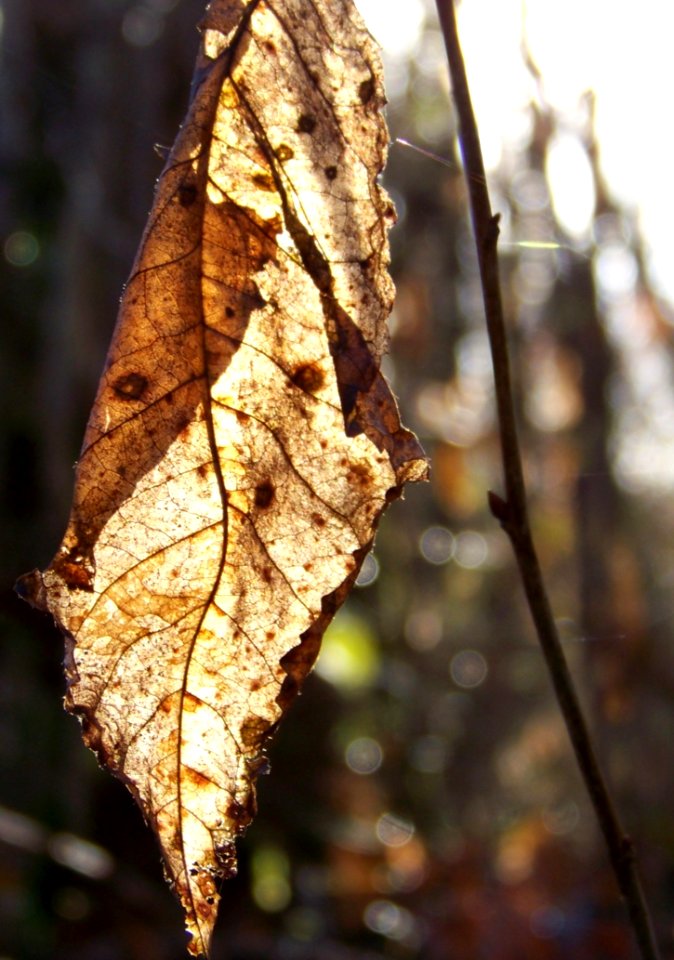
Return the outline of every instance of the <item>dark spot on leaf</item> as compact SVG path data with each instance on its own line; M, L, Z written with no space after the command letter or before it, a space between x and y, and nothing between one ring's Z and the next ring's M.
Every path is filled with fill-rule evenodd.
M206 898L206 902L207 904L212 905L216 902L215 901L214 897L210 896Z
M189 207L193 205L197 198L198 193L196 185L188 182L180 184L177 194L180 205L184 207Z
M202 462L197 468L197 472L198 476L202 478L206 478L208 474L208 465Z
M274 191L274 182L270 175L262 173L258 173L253 176L253 182L262 189L269 191Z
M302 114L299 118L297 126L298 133L299 132L311 134L315 130L317 123L316 119L312 115L306 114Z
M325 168L324 172L327 179L331 181L335 179L337 176L338 171L336 166L332 165L334 166L329 166Z
M367 104L372 98L374 94L375 88L374 78L371 77L366 80L362 81L359 87L358 93L360 99L363 104Z
M327 522L325 518L321 515L317 513L313 513L311 518L314 525L320 528L324 527Z
M197 915L201 917L202 919L207 920L210 918L211 911L210 911L207 903L202 901L196 900L195 904L196 910Z
M291 381L302 390L309 393L313 393L322 387L325 381L325 376L323 372L317 364L308 363L298 366L290 376Z
M185 413L177 417L175 423L176 434L179 438L185 435L188 431L191 424L191 420L189 414Z
M294 152L291 147L286 144L281 144L276 148L275 154L278 160L283 163L293 158L294 156Z
M274 237L283 232L284 228L284 223L283 219L280 215L276 214L266 220L267 230L267 234ZM268 189L274 190L273 186Z
M262 578L266 583L270 583L272 579L272 571L270 567L265 567L262 572Z
M234 309L232 307L228 306L225 309L225 315L229 318L230 318L234 317L235 313Z
M275 55L277 51L276 52L276 47L272 41L266 40L263 45L266 53L270 55Z
M243 723L241 729L241 739L244 746L249 747L258 746L263 740L265 735L269 730L270 724L267 720L254 714L250 714Z
M52 568L61 578L69 589L79 589L87 591L93 591L93 571L77 548L73 548L68 553L57 556L52 563Z
M232 876L236 874L236 850L233 843L222 843L215 846L215 855L219 865L224 870L226 875ZM232 808L231 805L227 811L227 815L231 816L230 812Z
M368 485L371 479L370 472L365 465L354 463L348 471L348 481L354 485L358 484L363 487Z
M189 767L184 767L184 774L187 780L189 780L196 788L202 788L212 783L211 780L199 772Z
M250 687L251 692L255 692L260 689L261 685L261 684L259 680L255 680L251 682Z
M241 423L246 423L249 419L249 414L238 409L235 413L237 421Z
M111 384L114 391L120 399L138 400L147 388L148 380L145 376L137 372L132 372L119 377Z
M229 805L226 812L227 816L232 820L239 823L245 819L245 808L237 801L232 801Z
M261 509L265 509L269 507L275 496L275 488L273 483L268 479L261 482L255 489L255 499L254 497L255 506Z

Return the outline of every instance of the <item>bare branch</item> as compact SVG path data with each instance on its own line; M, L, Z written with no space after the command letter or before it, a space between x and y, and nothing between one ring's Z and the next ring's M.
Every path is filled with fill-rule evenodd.
M492 213L478 133L457 30L453 0L436 0L448 56L452 85L459 121L459 137L470 201L494 374L506 497L489 492L489 508L510 538L530 610L559 704L579 766L606 842L611 863L643 960L657 960L659 954L638 871L633 843L621 825L599 764L559 638L530 529L525 486L514 411L507 341L501 296L497 248L498 236L498 216Z

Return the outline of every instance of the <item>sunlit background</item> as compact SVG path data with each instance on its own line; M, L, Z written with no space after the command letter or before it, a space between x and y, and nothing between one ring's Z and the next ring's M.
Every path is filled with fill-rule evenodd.
M392 507L351 598L327 634L318 666L271 748L272 775L260 783L260 814L241 846L241 876L226 886L213 960L447 960L622 960L635 956L621 905L530 626L507 541L486 509L486 490L501 488L491 371L442 41L431 0L359 0L359 7L384 48L392 144L385 181L400 214L392 242L397 295L388 368L408 424L418 432L433 462L432 481ZM664 957L674 957L673 715L674 405L668 96L673 80L668 5L647 0L638 7L592 0L462 0L459 23L495 208L500 212L503 284L534 525L560 633L626 828L636 843ZM202 0L0 0L0 171L2 484L2 647L0 651L0 960L156 960L183 955L180 914L162 880L157 853L129 797L81 746L76 723L62 714L61 642L49 622L15 600L10 587L17 574L48 562L64 526L79 443L125 279L166 151L184 111Z
M646 241L649 272L659 291L672 298L674 291L669 223L672 212L672 192L667 187L671 140L664 112L674 81L674 64L670 55L671 16L667 6L651 0L641 6L637 15L628 3L612 3L609 14L605 0L572 0L568 3L551 3L547 0L465 0L459 6L459 24L486 165L494 173L528 143L531 133L530 102L534 100L558 112L559 127L548 158L548 173L556 217L582 249L592 238L594 193L591 170L583 147L589 120L587 93L594 97L592 128L601 148L601 170L614 199L635 214ZM391 94L394 98L408 81L406 63L412 57L424 76L445 89L448 85L444 48L432 0L406 0L404 16L392 16L388 0L358 0L359 9L384 50ZM441 118L417 131L425 141L444 142L446 128ZM541 72L538 80L527 66L524 49Z
M647 486L670 485L674 479L674 419L664 412L672 408L672 391L662 360L644 340L647 335L636 295L639 269L631 244L633 231L639 231L641 263L651 290L671 303L674 298L673 248L670 223L674 214L674 192L669 184L671 138L666 116L669 92L674 86L674 63L669 53L670 10L652 0L637 15L626 3L612 4L609 17L604 0L564 4L538 0L467 0L460 5L459 25L487 169L492 175L493 206L504 214L503 246L561 242L580 255L596 255L594 266L599 293L614 302L611 335L616 347L631 356L631 377L649 427L645 434L641 422L621 438L620 469L624 482ZM392 17L386 0L359 0L360 10L384 49L391 100L408 95L423 98L431 87L435 97L448 86L444 47L432 0L409 0L404 17ZM500 194L504 176L516 181L522 153L532 139L532 102L555 114L555 129L546 146L545 162L537 182L523 170L515 186L519 205L542 214L515 235ZM446 141L446 118L443 109L409 118L409 129L398 129L398 137L429 149ZM626 220L618 232L603 230L597 214L597 173ZM413 59L416 73L411 80L407 64ZM593 153L599 169L592 173ZM549 204L555 217L545 216Z

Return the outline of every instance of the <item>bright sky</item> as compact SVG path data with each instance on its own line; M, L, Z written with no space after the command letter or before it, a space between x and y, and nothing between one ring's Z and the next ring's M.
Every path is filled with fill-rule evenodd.
M580 120L579 102L583 92L591 88L596 96L596 129L601 147L601 165L615 199L638 211L640 225L649 250L652 275L659 289L674 302L674 275L670 226L674 212L674 193L672 187L672 138L669 119L669 93L674 87L674 58L671 54L672 5L661 0L642 0L638 7L626 0L463 0L459 10L459 27L487 164L495 167L503 144L512 143L523 132L523 111L535 92L533 81L523 65L520 48L523 32L544 78L546 100L566 115L571 133ZM433 0L407 0L392 7L391 0L356 0L370 28L392 60L415 53L423 17L436 18ZM580 229L589 212L581 159L568 142L559 146L568 152L561 155L553 185L559 218Z
M662 0L642 0L638 8L629 0L462 0L459 10L459 29L487 167L495 170L503 151L511 155L528 142L527 104L537 96L535 82L523 64L521 46L523 36L542 75L545 101L557 110L565 128L549 158L547 174L558 220L583 248L587 246L594 196L587 158L578 138L584 116L582 94L592 89L595 100L595 130L600 147L600 166L613 199L636 216L644 244L652 287L674 305L674 243L671 236L674 207L669 99L674 85L674 58L671 53L672 6ZM632 489L671 490L674 484L674 394L668 355L640 322L638 301L620 301L621 294L632 289L637 264L627 248L604 249L595 263L602 292L615 306L607 315L609 337L623 359L632 402L623 404L614 454L619 481ZM420 49L419 38L423 21L438 24L434 0L356 0L371 30L384 48L390 97L401 79L401 63L411 55L424 75L447 78L445 52L440 38Z

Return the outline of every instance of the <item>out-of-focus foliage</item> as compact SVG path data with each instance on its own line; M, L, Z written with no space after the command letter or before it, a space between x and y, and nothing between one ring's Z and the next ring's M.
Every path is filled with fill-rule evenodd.
M288 717L272 751L273 781L260 782L260 816L241 845L241 876L226 888L214 957L340 960L381 957L468 960L591 960L632 956L629 932L527 617L507 543L486 509L486 489L499 487L499 452L478 282L436 28L429 22L413 63L388 65L391 133L450 160L450 166L394 143L385 182L398 202L400 224L393 233L396 302L390 367L407 422L419 432L433 460L433 482L392 507L356 593L329 632L318 669ZM184 108L202 1L2 0L0 240L2 244L2 596L0 796L0 953L12 959L149 960L184 954L178 907L164 889L157 852L124 788L99 771L61 707L61 642L53 626L11 596L14 576L51 558L67 514L72 471L119 296L163 161L152 146L171 142ZM671 592L673 514L658 441L673 409L671 310L649 291L639 236L629 213L615 207L603 183L589 97L581 130L565 130L542 102L531 108L528 136L505 157L491 187L503 220L503 275L534 525L560 628L624 822L637 844L665 956L671 956L674 901ZM596 207L589 232L567 235L550 201L549 178L562 133L588 166Z

